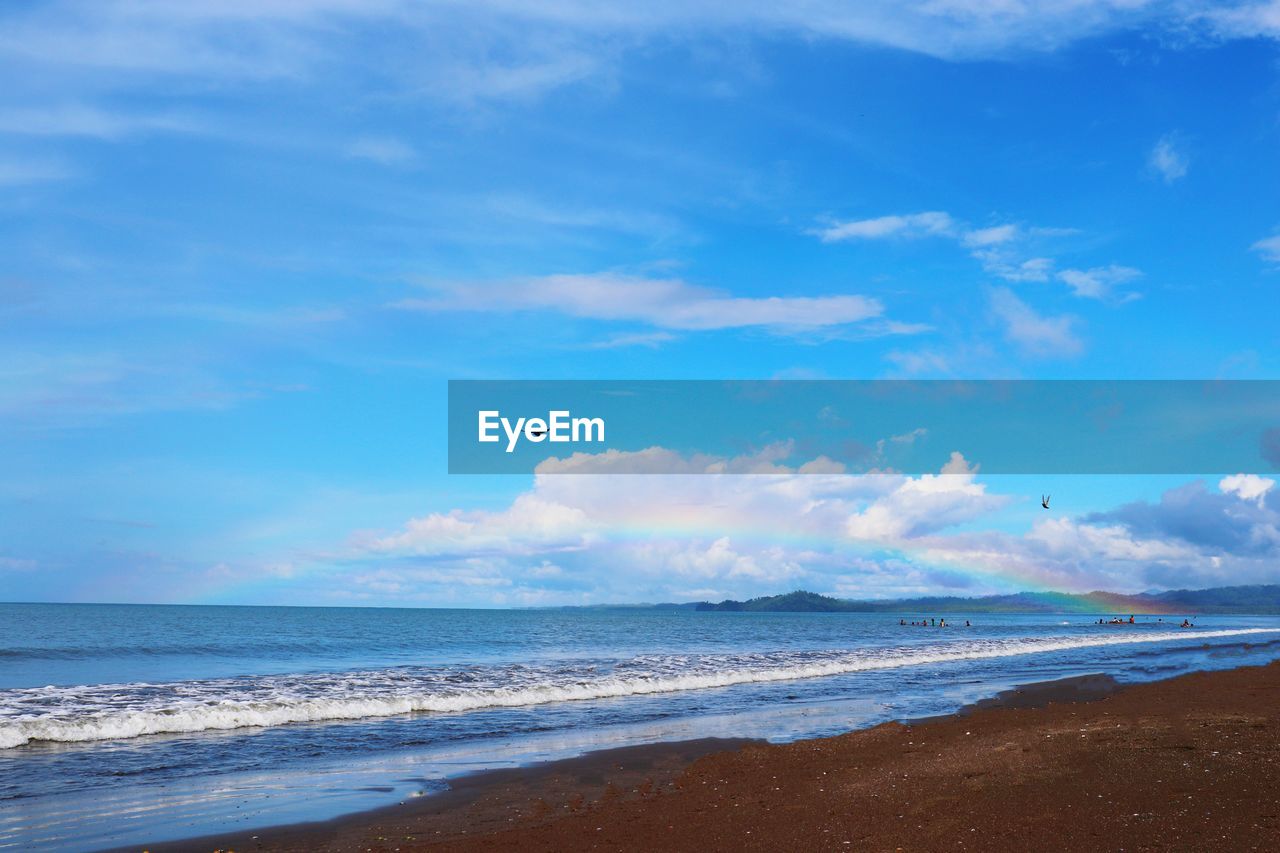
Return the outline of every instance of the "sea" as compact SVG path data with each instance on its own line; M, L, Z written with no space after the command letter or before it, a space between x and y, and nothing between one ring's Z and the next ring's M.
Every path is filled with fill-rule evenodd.
M136 605L0 604L0 850L96 850L328 818L429 796L461 774L557 759L613 747L718 736L787 741L951 712L1013 686L1101 672L1127 683L1268 662L1280 656L1280 616L1201 616L1182 629L1183 614L1137 617L1133 625L1096 624L1113 615L948 614L946 627L911 625L938 614L744 613L659 609L472 610Z

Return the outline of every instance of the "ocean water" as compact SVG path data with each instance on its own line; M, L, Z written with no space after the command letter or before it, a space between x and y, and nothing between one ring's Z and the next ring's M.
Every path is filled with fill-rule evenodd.
M903 626L890 614L763 614L644 610L507 611L321 608L0 604L0 849L90 850L328 817L428 795L457 774L573 755L598 748L712 736L785 740L831 734L890 720L944 713L1017 684L1102 672L1131 683L1193 671L1265 663L1280 656L1280 617L1197 617L1192 629L1180 629L1181 616L1140 617L1134 626L1098 626L1096 616L988 615L948 618L950 628Z

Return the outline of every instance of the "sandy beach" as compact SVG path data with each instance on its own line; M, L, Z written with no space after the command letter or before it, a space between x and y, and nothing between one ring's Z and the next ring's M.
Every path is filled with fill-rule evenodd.
M1280 668L1280 664L1193 675L1120 689L1104 675L1019 689L950 717L889 724L840 736L779 745L706 741L613 750L531 768L486 773L460 780L447 793L329 822L152 846L153 851L234 849L291 851L532 850L1028 850L1243 850L1271 848L1280 840Z

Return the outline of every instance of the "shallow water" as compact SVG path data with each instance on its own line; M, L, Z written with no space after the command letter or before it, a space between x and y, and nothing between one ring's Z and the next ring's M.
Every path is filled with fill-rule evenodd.
M1199 617L1196 629L1178 629L1182 617L1142 617L1135 626L1100 626L1089 616L975 615L972 628L901 627L895 614L765 614L640 610L513 611L0 604L0 849L88 849L316 818L393 803L431 791L450 775L635 743L714 736L790 739L828 734L892 719L943 713L1016 684L1102 671L1132 682L1280 658L1280 617Z

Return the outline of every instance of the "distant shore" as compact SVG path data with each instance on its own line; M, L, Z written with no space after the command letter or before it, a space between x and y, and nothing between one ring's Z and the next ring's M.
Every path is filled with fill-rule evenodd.
M1280 840L1280 668L1277 664L1192 675L1120 689L1104 675L1019 688L950 716L781 745L711 740L611 750L524 769L487 772L456 781L448 793L331 821L149 846L149 850L405 851L435 849L466 851L709 850L1160 849L1235 850L1272 847Z

